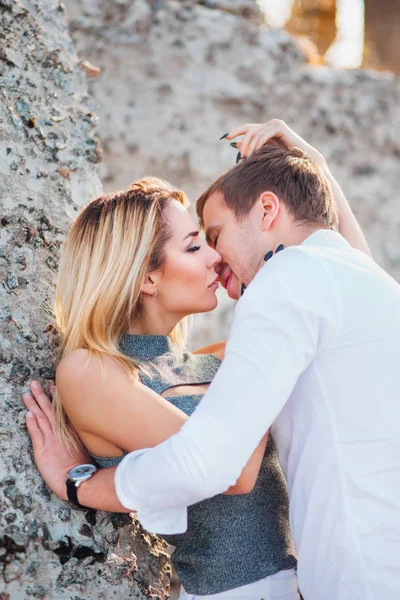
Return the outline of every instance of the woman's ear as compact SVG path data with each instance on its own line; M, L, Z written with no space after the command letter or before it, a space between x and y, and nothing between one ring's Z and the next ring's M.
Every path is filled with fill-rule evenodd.
M266 231L270 230L275 221L279 211L280 203L279 199L274 193L270 192L263 192L259 197L259 201L261 205L262 215L261 227L262 231Z
M140 288L142 293L152 297L156 295L157 289L156 283L154 278L150 275L147 275Z

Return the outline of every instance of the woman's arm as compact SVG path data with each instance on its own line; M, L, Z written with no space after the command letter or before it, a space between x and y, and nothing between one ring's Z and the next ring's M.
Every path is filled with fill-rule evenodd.
M118 364L111 359L106 359L106 377L104 381L99 362L92 362L89 370L81 370L88 356L79 351L67 362L61 363L57 374L62 396L69 408L64 405L67 413L81 435L95 435L129 451L154 446L174 434L188 418L183 412L138 382L133 382ZM78 464L93 461L84 449L70 450L59 438L56 432L50 401L37 381L31 383L31 394L25 394L23 398L28 411L27 426L32 440L36 465L49 488L59 497L66 500L65 481L68 471ZM80 488L79 497L81 504L95 509L117 512L128 512L119 502L115 492L114 480L115 468L102 470ZM256 449L235 485L226 490L227 495L247 493L254 487L265 449L267 438Z
M343 192L338 183L331 173L326 162L321 165L332 187L338 207L339 217L339 231L344 238L350 243L352 247L372 256L371 252L361 228Z
M222 340L224 341L217 342L201 348L193 351L193 354L212 354L216 356L221 360L223 360L225 351L226 341L227 340Z
M82 441L86 443L89 436L105 440L128 452L153 447L177 433L188 418L186 414L137 380L132 380L119 363L110 357L103 358L103 369L99 358L93 357L82 372L82 364L87 363L87 351L79 350L65 357L57 370L57 378L58 390L63 401L63 406ZM268 436L265 436L254 452L235 485L231 486L225 493L230 494L241 494L250 492L254 487L262 461Z
M255 151L261 147L272 138L279 138L282 142L288 146L295 146L306 152L312 159L316 163L321 166L332 187L338 207L339 215L339 231L343 236L353 247L371 256L371 253L361 228L342 190L330 171L323 155L287 126L286 123L278 119L274 119L262 124L246 124L241 126L230 132L226 139L230 140L240 136L244 136L241 140L237 142L237 147L240 151L242 158L250 156Z
M96 454L96 439L108 442L115 447L129 452L155 446L179 431L188 418L182 411L134 378L113 358L106 356L102 357L96 356L89 358L87 350L77 350L64 357L57 369L56 377L57 387L65 412L85 445L90 438L90 449Z

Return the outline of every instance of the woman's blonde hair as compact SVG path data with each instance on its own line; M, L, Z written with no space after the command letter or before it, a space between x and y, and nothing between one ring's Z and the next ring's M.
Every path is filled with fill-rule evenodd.
M90 202L82 211L70 227L60 260L55 303L55 317L62 335L58 358L77 349L89 349L89 357L106 355L115 358L137 378L140 363L125 355L119 347L121 335L127 331L141 310L141 285L145 279L146 274L162 266L164 259L164 246L173 233L165 215L165 210L174 199L187 207L189 203L186 196L182 191L174 189L168 182L155 178L146 178L134 183L129 190L104 195ZM53 403L56 421L62 439L73 446L77 445L77 437L56 393ZM181 322L170 334L174 345L183 344L184 326Z

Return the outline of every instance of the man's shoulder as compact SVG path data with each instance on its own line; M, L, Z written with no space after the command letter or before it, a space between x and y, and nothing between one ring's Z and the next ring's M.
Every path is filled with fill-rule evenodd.
M312 276L317 273L320 277L321 265L321 256L314 248L305 246L291 246L275 254L260 270L254 279L254 283L260 282L269 283L273 281L285 282L283 281L294 282L299 281L303 278Z
M311 249L303 246L292 246L286 248L272 257L260 270L245 292L242 300L238 304L238 312L243 314L253 311L268 312L273 304L280 304L289 303L301 310L311 307L317 312L325 311L327 304L331 304L335 295L332 288L332 279L321 257Z

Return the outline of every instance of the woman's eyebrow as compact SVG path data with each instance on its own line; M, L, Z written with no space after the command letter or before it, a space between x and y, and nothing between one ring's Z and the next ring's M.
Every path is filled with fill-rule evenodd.
M187 234L183 240L184 241L190 237L195 237L199 235L199 231L193 231L188 234Z

